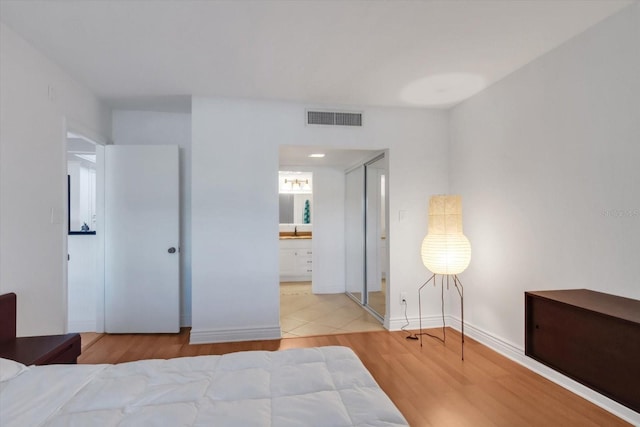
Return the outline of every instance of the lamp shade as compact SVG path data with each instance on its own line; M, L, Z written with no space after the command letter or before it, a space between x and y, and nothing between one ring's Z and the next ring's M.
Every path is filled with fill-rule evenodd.
M458 274L464 271L470 263L471 251L469 240L464 235L462 231L462 218L461 197L456 195L440 195L431 197L429 201L428 232L422 243L421 252L423 263L432 273L446 275Z

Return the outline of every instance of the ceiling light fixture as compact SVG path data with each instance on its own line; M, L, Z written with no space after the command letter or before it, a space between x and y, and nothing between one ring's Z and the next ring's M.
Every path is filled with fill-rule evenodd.
M310 158L324 158L325 156L325 154L323 153L314 153L307 156Z

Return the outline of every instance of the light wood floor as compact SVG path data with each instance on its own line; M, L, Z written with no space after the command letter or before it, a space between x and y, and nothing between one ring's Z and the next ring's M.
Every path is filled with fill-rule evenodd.
M226 353L249 350L276 350L317 346L340 345L352 348L412 426L474 426L616 426L629 425L598 407L502 356L469 338L465 342L465 362L460 361L460 335L452 329L447 330L447 345L426 337L422 349L418 341L406 340L403 332L371 332L234 343L189 345L189 331L185 329L179 334L143 335L104 335L87 347L79 359L79 363L114 363L152 358L167 358Z

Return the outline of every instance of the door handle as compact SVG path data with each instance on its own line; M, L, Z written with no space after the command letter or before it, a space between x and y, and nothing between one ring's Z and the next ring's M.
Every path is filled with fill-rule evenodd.
M168 249L168 253L172 254L176 252L176 248L175 247L171 247Z

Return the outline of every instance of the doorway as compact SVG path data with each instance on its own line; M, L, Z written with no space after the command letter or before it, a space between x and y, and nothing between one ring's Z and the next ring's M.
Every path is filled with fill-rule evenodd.
M280 278L281 286L291 283L307 283L311 284L313 272L312 242L313 232L312 220L314 211L313 206L313 173L308 171L288 170L290 171L279 171L278 175L279 189L279 244Z
M102 302L103 278L103 245L101 189L104 147L84 133L69 129L66 135L67 200L67 237L66 241L67 255L66 275L67 279L67 331L72 332L98 332L102 330L101 319L103 315Z
M125 332L177 332L179 328L179 273L178 256L180 251L178 225L179 210L178 169L178 146L105 146L99 137L88 136L92 132L78 131L81 127L69 128L64 143L67 156L67 234L64 244L68 254L64 267L67 290L67 331L73 332L118 332L113 325L119 321L125 322L127 326L138 329ZM123 310L124 303L113 303L115 290L124 287L129 292L135 292L138 299L134 307ZM124 265L145 269L144 279L132 279L126 282L137 286L125 286L124 273L130 274L132 269L120 268ZM128 215L138 214L137 218L120 221L127 229L118 228L117 208L123 204ZM141 317L143 322L153 323L152 328L138 328L136 323ZM160 304L169 299L170 311ZM161 320L156 320L149 312L150 308ZM152 238L139 236L145 232L151 234ZM143 244L153 245L151 249L139 247ZM152 267L148 267L149 260L157 261ZM110 204L104 201L110 193ZM134 297L126 297L129 304ZM120 153L120 163L115 153Z
M312 238L308 241L311 245L309 264L312 268L312 282L294 283L280 283L280 323L283 337L384 330L380 320L346 294L345 279L345 219L345 171L355 164L360 164L376 155L380 151L343 149L315 146L282 146L280 150L280 170L297 171L309 171L312 175L312 195L310 217ZM298 235L302 229L298 226ZM281 246L283 240L278 240Z
M313 217L315 213L313 206L313 173L308 170L280 170L278 174L279 200L279 264L281 315L281 326L284 336L297 336L308 332L308 325L311 320L309 313L299 311L314 305L314 299L312 290L313 266ZM298 335L292 334L293 330L297 330ZM306 325L307 329L299 329ZM298 312L294 317L290 316Z

